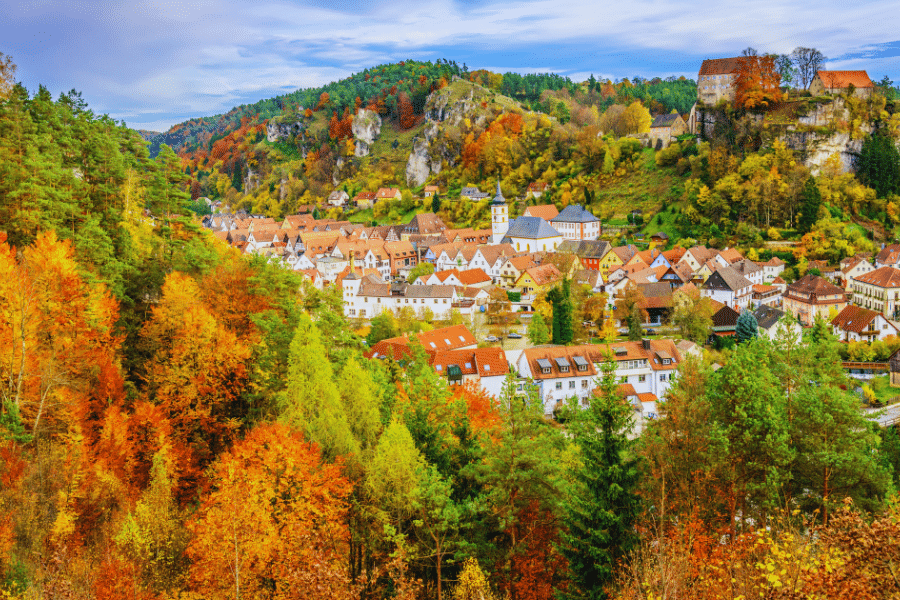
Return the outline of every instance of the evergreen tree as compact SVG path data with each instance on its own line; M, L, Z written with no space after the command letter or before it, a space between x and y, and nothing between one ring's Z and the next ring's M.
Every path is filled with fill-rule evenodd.
M900 153L891 136L882 130L875 130L864 142L856 162L857 176L861 182L875 190L878 196L883 198L890 194L900 192Z
M431 212L437 214L441 207L441 201L438 193L434 193L431 204Z
M821 195L813 177L809 177L806 181L802 192L801 199L800 215L797 220L797 229L802 233L808 233L812 228L818 219L818 215L821 204Z
M549 339L549 333L545 322L540 313L535 313L528 327L527 333L529 341L534 345L540 345L548 343Z
M744 309L739 316L736 325L735 339L738 344L754 339L758 336L758 323L754 315L749 310Z
M582 410L574 402L567 408L572 439L580 451L581 466L575 472L576 486L564 506L566 527L562 536L563 543L561 549L568 561L572 588L559 595L564 599L580 600L584 599L601 600L606 598L605 588L613 582L616 564L631 550L636 541L634 526L639 510L639 498L636 493L639 474L636 461L631 455L632 443L629 439L633 409L617 391L618 383L615 374L615 362L607 361L603 366L599 386L600 394L592 398L588 407Z
M552 337L553 343L563 345L571 343L574 338L574 326L573 322L574 314L573 305L569 280L566 278L558 285L551 290L547 295L547 300L551 303L553 315L552 320Z
M242 169L240 163L236 162L233 168L232 177L232 185L236 191L241 192L243 184Z

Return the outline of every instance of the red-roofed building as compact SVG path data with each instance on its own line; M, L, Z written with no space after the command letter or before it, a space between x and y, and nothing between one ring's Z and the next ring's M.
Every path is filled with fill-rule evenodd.
M883 339L889 336L897 336L900 332L894 325L879 312L858 306L848 305L830 321L834 334L844 342L859 341L870 342Z
M900 318L900 269L884 266L867 273L857 276L850 285L853 292L853 302L857 305L877 311L892 319Z
M826 94L846 94L852 86L854 96L864 98L870 96L874 88L873 83L865 70L826 71L818 70L810 85L809 89L810 93L817 97Z
M425 352L431 356L438 352L443 352L452 350L475 349L477 345L477 341L473 334L463 325L455 325L417 334L417 338ZM410 340L406 335L382 340L375 344L370 351L365 354L365 358L388 358L399 361L411 355Z
M637 342L618 342L606 345L556 346L543 346L524 350L516 362L516 369L525 386L527 380L533 381L543 402L545 415L552 415L562 401L575 397L584 405L595 391L594 379L600 371L600 365L609 358L616 363L616 376L622 384L630 384L637 394L650 393L664 399L682 357L672 340L644 340Z
M509 371L509 365L503 348L495 347L484 348L443 351L436 351L431 358L431 364L439 375L447 377L448 382L451 386L462 385L468 381L475 381L484 391L497 398L501 393L504 381Z

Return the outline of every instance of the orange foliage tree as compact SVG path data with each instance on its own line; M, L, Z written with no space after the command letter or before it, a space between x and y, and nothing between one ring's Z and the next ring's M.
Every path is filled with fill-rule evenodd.
M780 76L775 64L775 56L771 55L764 56L749 56L741 57L735 80L735 106L751 109L763 109L773 105L779 92Z
M161 408L172 425L176 440L190 450L180 466L185 487L182 492L189 492L211 460L228 446L246 411L243 401L249 378L247 363L250 357L250 349L217 321L204 305L197 282L185 274L174 272L167 277L162 289L162 297L141 333L144 341L152 352L144 377L146 383L145 392L147 399Z
M25 427L32 436L44 431L62 430L80 419L95 420L100 405L121 398L123 386L115 354L120 342L112 331L119 314L116 303L102 286L88 284L83 280L70 243L58 240L54 232L39 234L33 245L22 249L20 257L14 247L0 240L0 392L1 410L15 420L20 416Z
M349 536L346 520L350 484L342 474L340 464L323 464L318 449L284 426L278 424L258 426L213 465L211 479L212 488L190 526L193 536L187 552L192 561L191 578L198 592L213 598L235 597L248 598L263 597L296 599L351 598L352 592L346 558Z

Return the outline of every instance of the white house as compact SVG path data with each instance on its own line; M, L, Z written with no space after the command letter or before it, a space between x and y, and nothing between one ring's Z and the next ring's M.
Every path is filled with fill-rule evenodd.
M431 310L435 319L442 320L450 319L452 308L458 308L462 314L471 314L473 305L460 304L455 287L446 285L413 285L406 283L394 284L384 283L371 276L361 277L353 271L343 279L342 287L344 306L344 314L349 317L369 319L386 311L397 312L404 307L411 307L418 314L427 308Z
M523 252L554 251L563 241L562 235L544 220L540 218L523 216L516 219L509 224L506 234L501 242L511 244L517 252Z
M834 334L841 340L846 342L861 341L871 342L877 340L882 340L889 336L896 336L900 334L896 326L880 313L876 311L853 305L848 305L830 321Z
M604 345L556 346L530 348L523 351L515 365L523 385L527 385L526 380L531 380L537 387L546 415L551 415L561 402L573 397L583 404L587 403L596 386L595 379L601 372L601 366L608 358L616 362L616 376L621 384L631 384L637 394L652 394L656 399L665 398L682 357L672 340L645 340L638 342L627 341Z
M586 209L579 205L569 205L550 221L551 225L567 240L583 241L596 240L600 234L600 220Z
M742 275L730 267L722 267L711 274L701 287L701 295L721 303L738 311L748 307L752 294L752 288L753 284Z

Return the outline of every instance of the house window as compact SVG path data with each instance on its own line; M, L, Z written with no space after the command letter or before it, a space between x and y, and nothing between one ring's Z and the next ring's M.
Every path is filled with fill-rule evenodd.
M555 386L556 390L561 390L562 388L562 382L556 382Z
M660 374L660 378L659 376L660 381L666 381L666 374L662 373L664 374Z
M550 368L544 368L543 370L542 368L542 373L545 374L549 374L551 370Z
M588 386L588 380L584 379L581 381L581 385L582 389L586 389Z
M573 380L569 382L569 389L575 389L576 385L576 382Z
M620 378L620 383L627 383L627 376L623 376L621 377Z
M638 382L640 383L644 383L646 380L646 375L639 375L638 378Z

